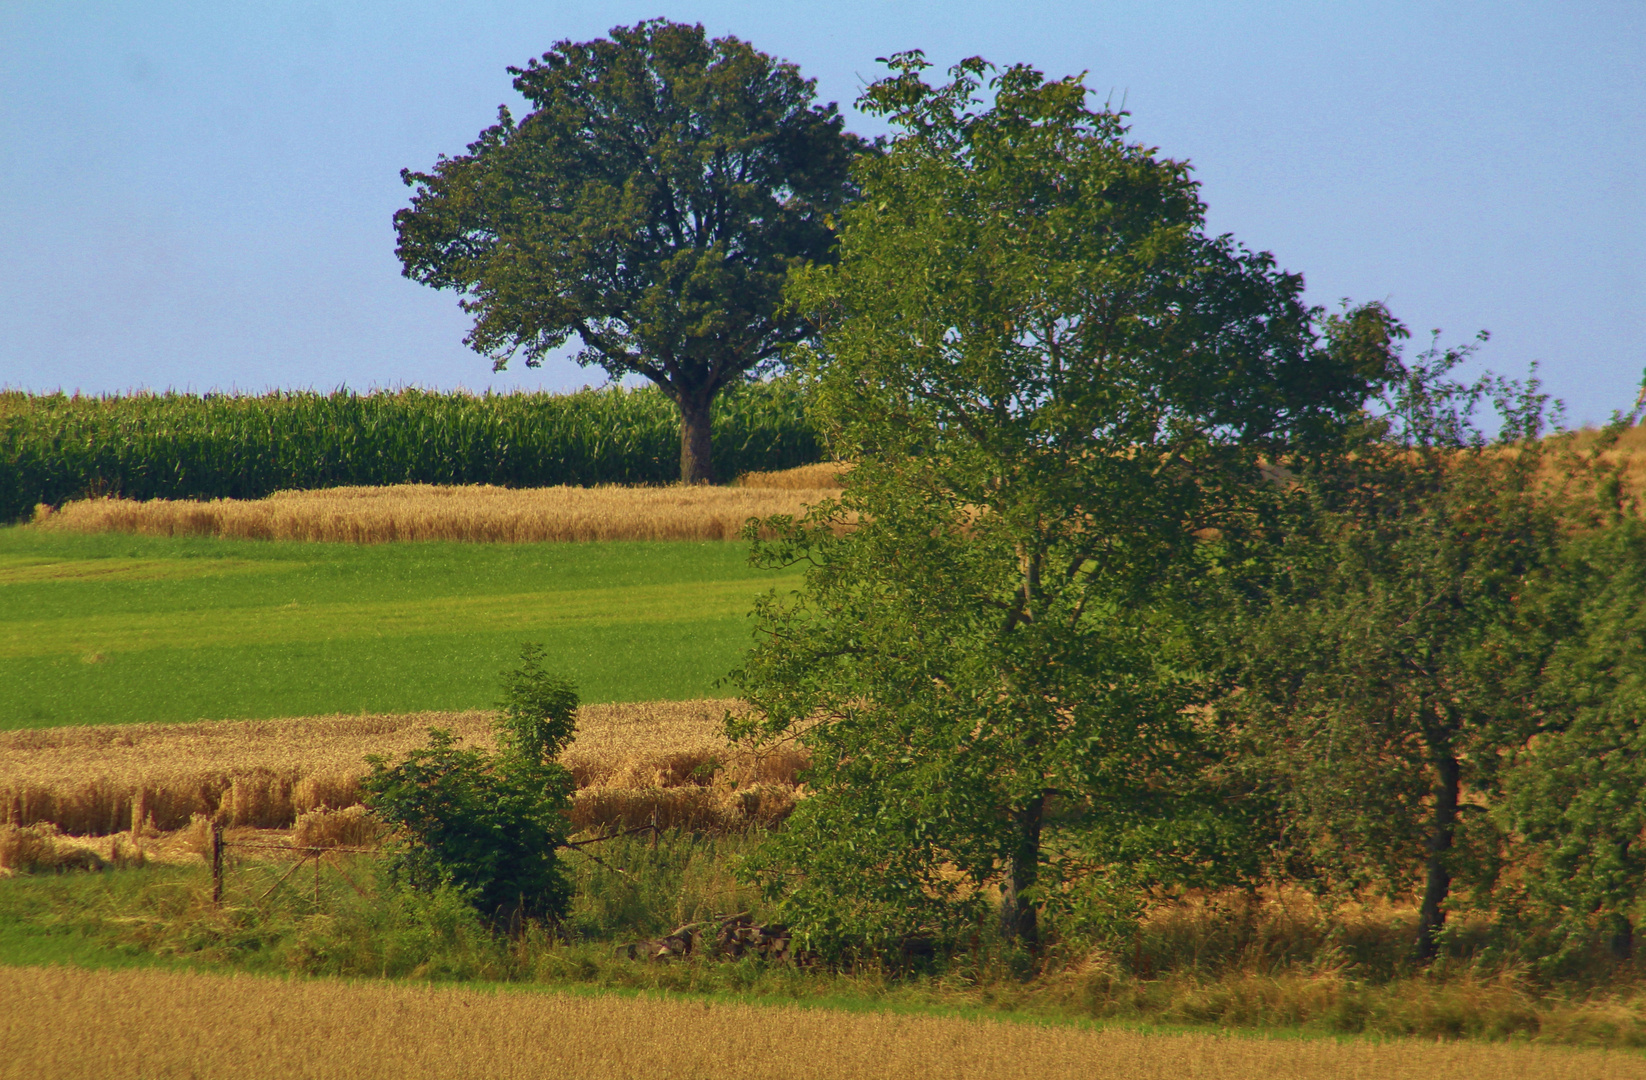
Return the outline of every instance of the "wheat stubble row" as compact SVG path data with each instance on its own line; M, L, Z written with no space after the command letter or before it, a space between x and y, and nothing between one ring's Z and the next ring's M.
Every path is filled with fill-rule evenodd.
M1150 1035L942 1017L857 1013L686 1000L529 993L494 994L465 989L138 970L110 972L62 968L0 968L0 1078L128 1078L300 1077L315 1080L511 1080L525 1078L826 1080L978 1078L993 1080L1235 1080L1282 1077L1300 1080L1432 1080L1436 1077L1516 1077L1525 1080L1607 1080L1646 1077L1646 1060L1605 1052L1581 1053L1511 1045L1265 1041L1190 1034Z
M123 532L153 536L210 536L243 539L369 543L435 540L485 542L652 540L728 540L737 538L750 518L803 513L806 506L838 492L825 487L562 487L515 489L483 485L447 486L410 484L381 487L351 487L283 492L262 499L170 500L87 499L37 511L34 528L84 533ZM777 473L769 483L795 482L786 474Z
M306 812L358 804L366 754L381 754L393 759L424 743L429 727L448 729L470 744L490 745L491 713L468 711L241 721L72 727L0 732L0 821L24 826L45 821L76 835L105 835L131 828L135 818L162 831L186 826L194 814L215 815L226 824L282 829ZM779 813L803 760L789 747L758 755L729 747L719 729L731 700L586 705L578 711L578 735L563 757L579 784L574 820L578 825L630 824L657 812L662 826L712 827Z

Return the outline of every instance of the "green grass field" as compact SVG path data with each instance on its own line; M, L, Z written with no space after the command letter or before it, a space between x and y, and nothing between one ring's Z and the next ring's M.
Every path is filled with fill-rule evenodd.
M484 545L451 543L354 545L48 534L0 528L0 729L71 724L272 717L360 711L405 711L490 706L496 697L498 672L512 663L523 640L541 641L589 702L686 698L710 695L750 641L750 601L765 588L793 583L747 566L743 545L713 542Z

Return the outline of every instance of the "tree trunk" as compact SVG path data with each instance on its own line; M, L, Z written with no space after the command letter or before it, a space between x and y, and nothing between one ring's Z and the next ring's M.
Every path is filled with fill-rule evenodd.
M681 421L681 482L685 484L708 484L714 482L712 459L711 426L710 418L712 397L700 400L694 396L682 395L677 400Z
M1001 924L1003 935L1008 941L1017 941L1035 952L1039 949L1038 916L1036 903L1025 896L1037 880L1041 830L1045 797L1042 793L1036 795L1014 815L1013 824L1015 842L1002 899Z
M1460 764L1455 756L1448 754L1436 760L1437 781L1434 790L1435 799L1427 845L1428 850L1426 884L1420 909L1415 949L1416 958L1425 962L1434 959L1438 950L1437 935L1444 923L1445 915L1443 905L1448 896L1451 878L1447 860L1454 840L1460 789Z
M1627 962L1632 958L1634 933L1632 923L1628 916L1621 913L1612 913L1607 920L1609 932L1608 945L1611 957L1618 962Z

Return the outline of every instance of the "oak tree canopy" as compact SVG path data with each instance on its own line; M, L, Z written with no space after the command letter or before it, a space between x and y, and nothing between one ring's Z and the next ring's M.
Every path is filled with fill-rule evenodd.
M637 374L655 383L681 410L681 480L702 483L713 479L709 407L720 392L776 363L782 350L808 336L808 324L780 307L789 268L832 258L830 219L848 198L848 165L863 143L845 132L835 104L815 104L815 81L735 37L707 38L702 26L658 20L612 29L609 37L580 43L567 40L510 74L531 110L517 121L506 106L462 155L440 158L429 172L401 172L414 191L410 207L396 212L397 252L407 277L438 288L456 290L476 322L465 341L501 369L518 353L532 367L574 335L582 343L576 361L603 368L613 380Z

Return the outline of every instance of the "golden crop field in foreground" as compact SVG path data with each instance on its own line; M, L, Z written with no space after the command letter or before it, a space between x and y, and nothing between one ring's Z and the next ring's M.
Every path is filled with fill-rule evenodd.
M527 1078L824 1080L969 1078L1043 1080L1273 1080L1431 1080L1441 1077L1535 1080L1619 1080L1646 1077L1646 1060L1637 1055L1506 1045L1259 1040L1203 1034L1151 1034L933 1016L861 1013L690 1000L530 993L489 993L463 989L138 970L90 971L67 968L0 968L0 1077L32 1080L257 1076L347 1080L446 1080Z
M318 717L280 720L68 727L0 732L0 821L22 826L47 822L72 835L111 835L134 827L166 832L187 826L195 814L214 816L225 825L285 829L306 814L357 805L368 753L397 758L425 741L429 727L445 728L473 745L490 745L492 713L470 712ZM796 773L805 762L791 745L758 754L729 746L719 732L722 718L734 700L709 700L591 705L579 709L577 737L562 758L579 784L572 820L580 827L650 822L655 811L659 825L715 830L774 820L794 804Z
M745 486L596 487L506 488L487 485L445 486L418 484L282 492L257 500L220 499L208 501L101 498L72 501L55 510L37 508L33 528L89 533L114 531L153 536L212 536L224 538L367 543L431 540L493 542L649 540L728 540L738 538L748 518L803 513L804 507L836 491L829 487L793 487L788 473L776 473L761 487L758 477ZM825 485L829 477L820 473L814 480Z

